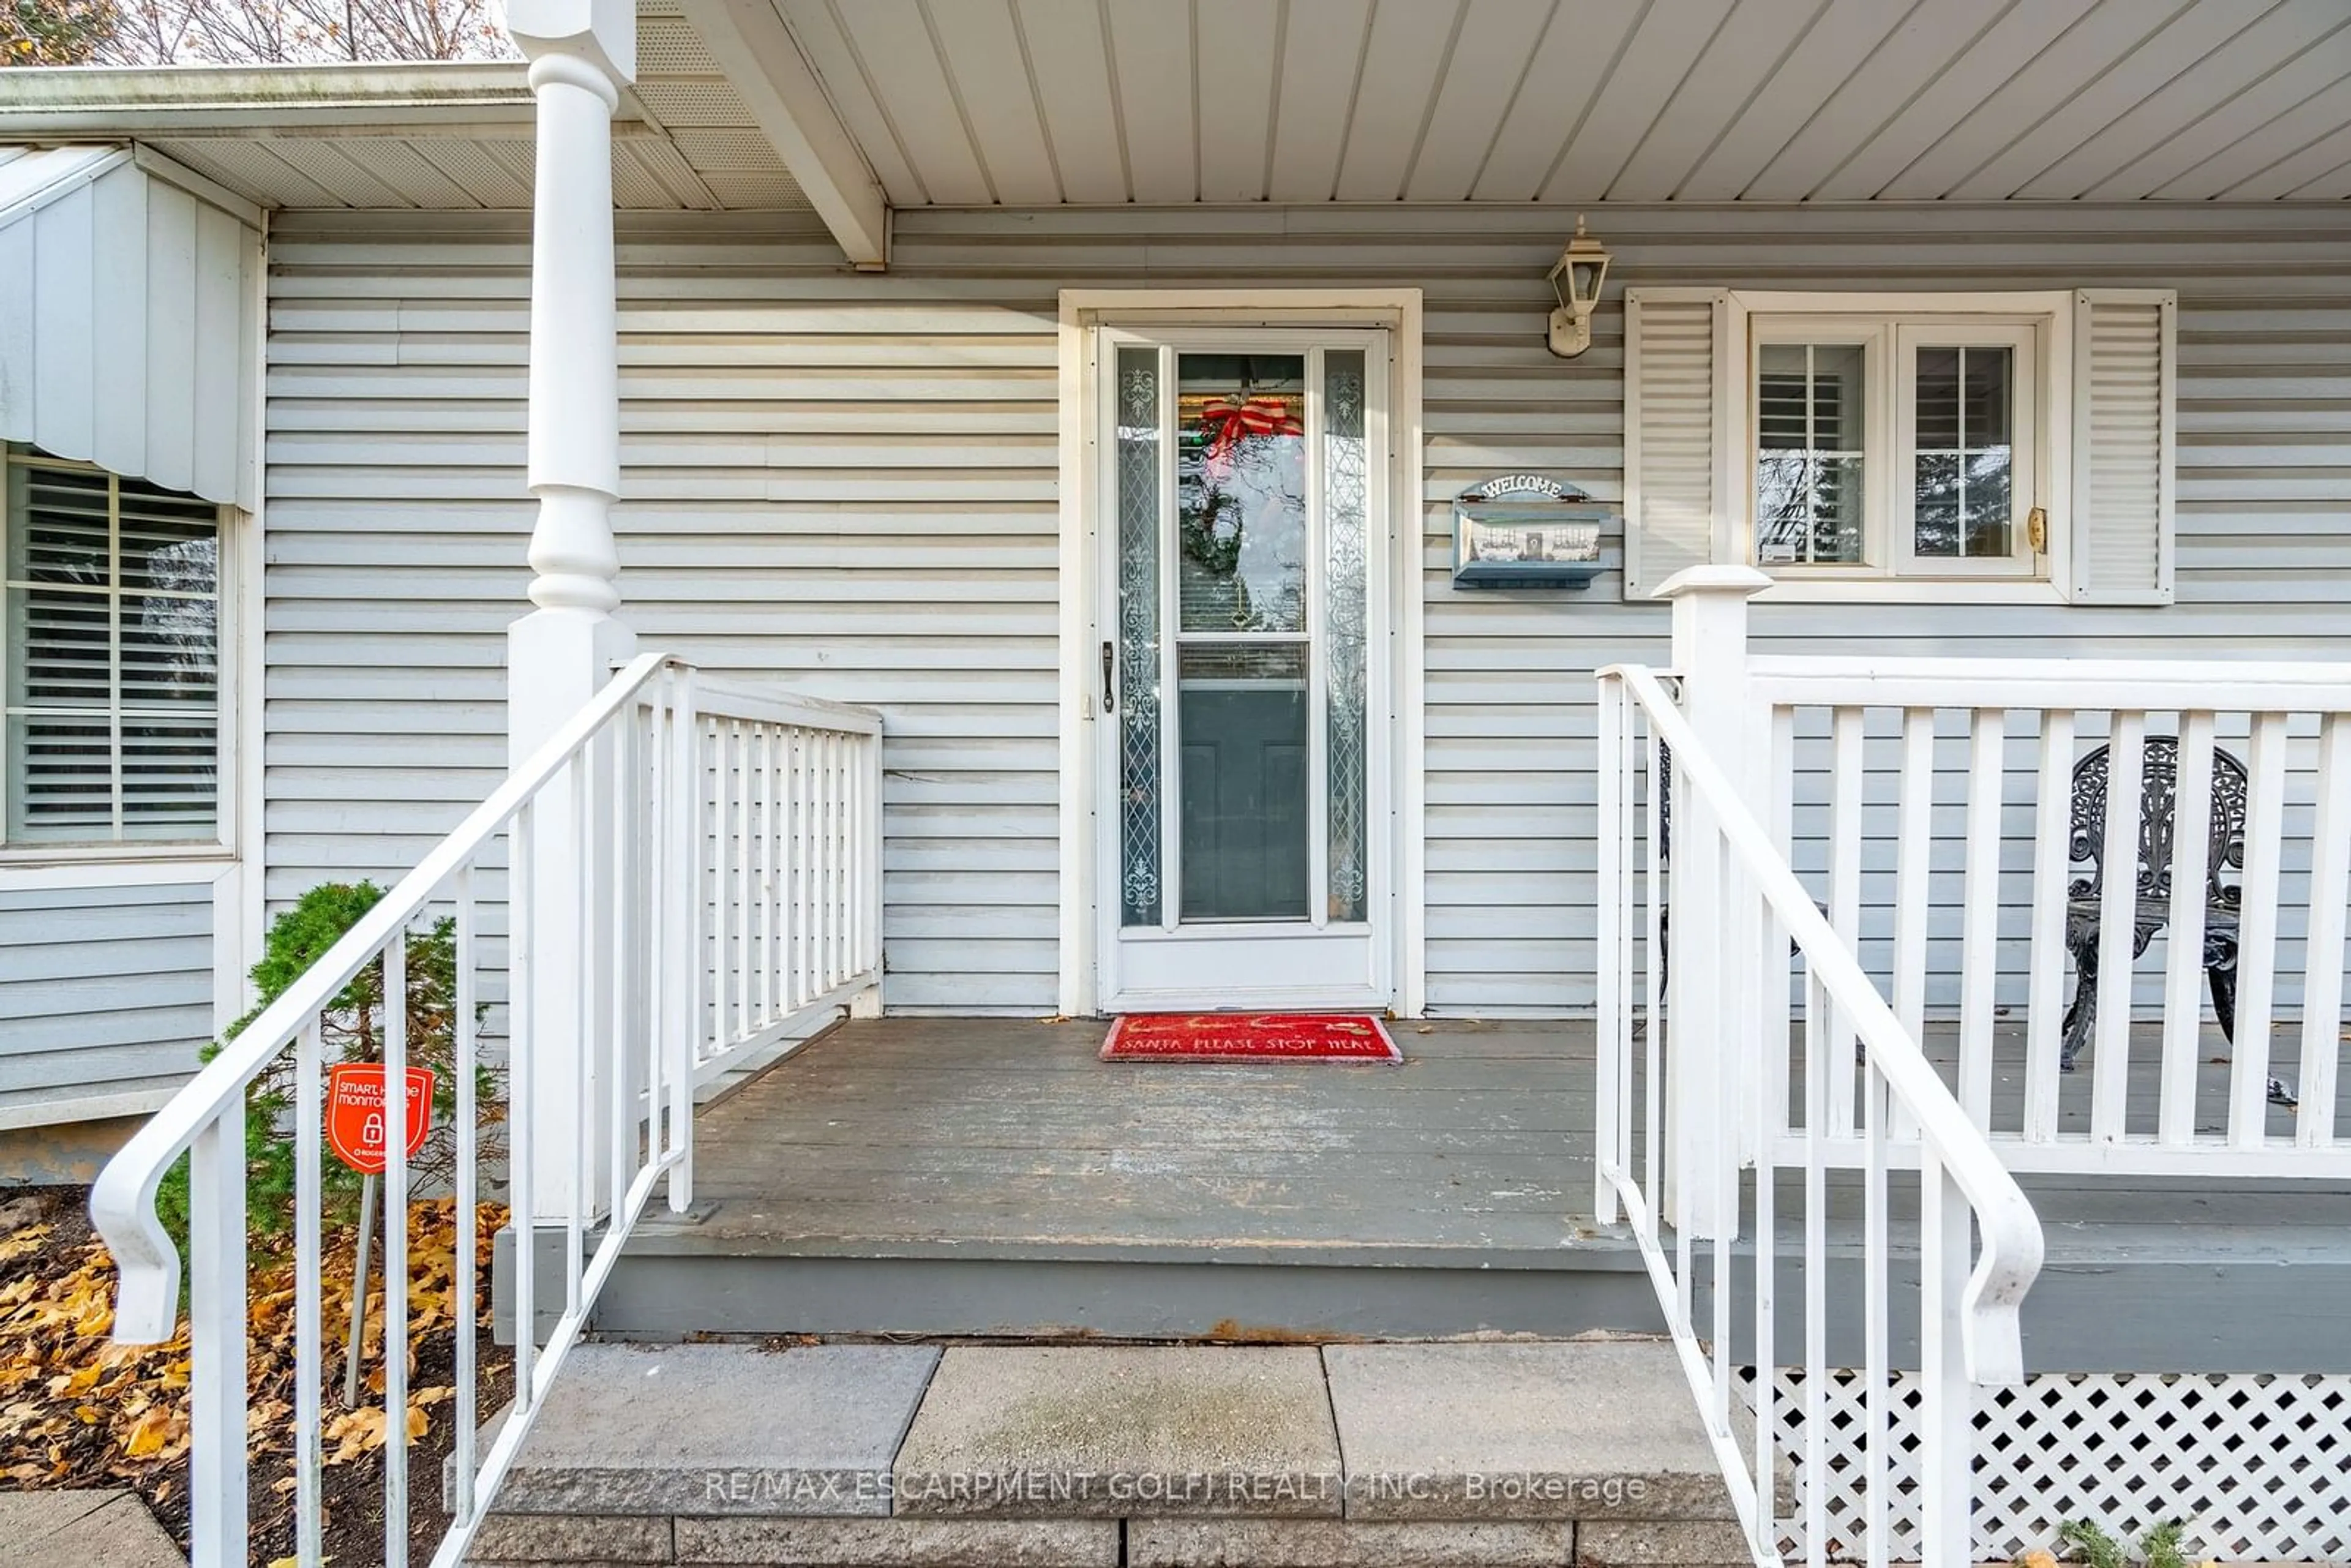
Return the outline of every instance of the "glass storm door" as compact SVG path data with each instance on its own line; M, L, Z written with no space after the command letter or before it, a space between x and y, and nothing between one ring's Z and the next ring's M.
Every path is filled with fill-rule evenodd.
M1104 343L1105 462L1103 662L1109 707L1104 713L1105 1004L1112 1009L1384 1005L1388 998L1386 767L1384 337L1380 334L1264 333L1244 338L1110 339Z

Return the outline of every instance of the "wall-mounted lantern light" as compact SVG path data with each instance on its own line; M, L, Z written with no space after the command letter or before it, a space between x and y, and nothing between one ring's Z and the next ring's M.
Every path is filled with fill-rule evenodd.
M1547 277L1561 305L1549 315L1549 350L1561 358L1573 358L1590 347L1592 317L1598 301L1611 257L1606 249L1586 235L1583 217L1579 214L1575 235Z

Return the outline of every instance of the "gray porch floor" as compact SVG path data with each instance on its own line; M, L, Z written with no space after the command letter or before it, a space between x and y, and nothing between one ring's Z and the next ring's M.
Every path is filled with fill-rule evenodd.
M1102 1022L893 1019L845 1024L706 1108L698 1119L695 1212L648 1215L599 1320L611 1332L656 1336L682 1333L1101 1333L1130 1337L1422 1336L1493 1330L1544 1333L1661 1326L1631 1235L1592 1218L1593 1031L1588 1022L1396 1023L1404 1065L1100 1063ZM2048 1266L2028 1305L2028 1350L2039 1366L2351 1370L2339 1302L2351 1284L2351 1184L2026 1176L2048 1238ZM2015 1117L2022 1042L2003 1030L1993 1114ZM1832 1239L1842 1254L1857 1232L1857 1181L1833 1183ZM2132 1102L2151 1117L2156 1053L2154 1037L2135 1051ZM2064 1080L2063 1120L2085 1123L2090 1073ZM2207 1063L2199 1103L2220 1113L2226 1068ZM1896 1179L1896 1211L1915 1211L1914 1183ZM1792 1184L1781 1202L1783 1226L1797 1215Z
M1103 1063L1094 1058L1106 1031L1102 1022L932 1019L854 1022L839 1029L704 1113L697 1124L696 1197L713 1206L695 1230L715 1241L790 1240L797 1251L864 1250L880 1242L912 1254L950 1255L973 1246L1066 1258L1116 1258L1173 1246L1289 1261L1442 1260L1629 1243L1592 1225L1593 1068L1590 1030L1549 1024L1395 1023L1403 1065Z

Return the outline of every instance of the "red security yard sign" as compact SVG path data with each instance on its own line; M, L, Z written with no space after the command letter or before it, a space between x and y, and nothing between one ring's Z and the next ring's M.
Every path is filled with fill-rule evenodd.
M386 1071L381 1064L342 1063L329 1068L326 1103L327 1141L338 1158L354 1171L366 1176L381 1175L386 1167ZM406 1068L406 1155L412 1158L419 1152L429 1128L434 1075L428 1068Z

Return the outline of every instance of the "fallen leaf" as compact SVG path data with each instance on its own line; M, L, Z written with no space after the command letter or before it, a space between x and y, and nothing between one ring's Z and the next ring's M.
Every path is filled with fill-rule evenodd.
M122 1447L127 1457L136 1458L159 1454L165 1445L171 1424L169 1411L160 1406L151 1407L139 1417L124 1439Z

